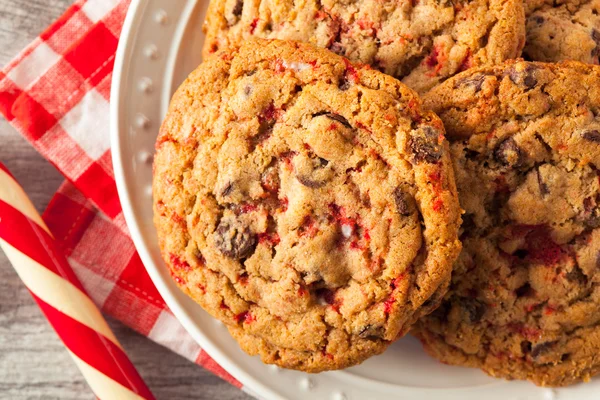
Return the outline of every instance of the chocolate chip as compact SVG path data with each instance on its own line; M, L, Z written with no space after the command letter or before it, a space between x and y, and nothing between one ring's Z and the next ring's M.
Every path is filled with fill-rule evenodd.
M544 17L539 15L536 15L531 18L538 26L541 26L544 22L545 21Z
M425 126L420 128L414 133L409 142L409 145L413 155L414 161L417 163L425 162L430 163L436 163L442 158L442 146L438 144L439 131L432 127L428 126Z
M469 87L473 88L476 93L480 91L484 82L487 77L483 74L479 74L458 80L453 87L456 89L460 87Z
M240 220L231 219L222 219L215 232L214 240L217 247L222 254L232 259L240 260L248 257L253 253L257 243L256 236L247 225Z
M585 285L587 282L587 277L577 265L575 265L571 270L567 272L565 276L568 281L574 283L581 285Z
M521 150L513 138L508 138L501 142L496 148L494 152L494 156L497 161L504 165L509 165L515 167L520 166L523 160L522 154Z
M325 185L325 182L314 181L309 178L305 176L299 175L301 176L297 176L298 181L303 185L307 187L312 188L314 189L319 188Z
M517 66L524 65L522 64L518 64L512 66L508 69L506 73L512 82L521 87L528 89L530 89L537 85L538 82L534 74L537 68L531 64L525 64L525 67L523 69L517 70Z
M338 84L338 88L343 91L344 91L348 90L351 86L351 84L347 79L343 78L342 78Z
M476 323L480 321L485 313L486 309L485 305L479 301L475 299L466 298L462 298L458 300L460 306L467 315L470 322L472 323Z
M225 197L232 193L233 189L233 183L231 182L229 182L221 192L221 196Z
M532 345L530 341L522 341L520 345L522 354L525 355L530 353L532 349Z
M336 121L349 128L353 128L352 127L346 118L338 114L332 113L325 111L324 111L313 114L313 117L321 116L325 116L330 119L332 119Z
M600 143L600 132L597 130L587 130L583 132L582 131L582 136L585 140L596 143Z
M543 342L536 345L532 347L531 354L532 358L535 360L546 353L548 353L557 343L557 341L551 341L547 342Z
M359 337L365 339L369 339L373 340L380 339L383 337L384 333L384 329L382 326L370 324L367 324L361 328L358 334Z
M309 165L303 165L300 167L296 177L301 184L307 187L316 189L324 186L330 177L324 174L318 172L328 166L329 162L325 159L320 157L309 157Z
M406 216L410 215L414 209L414 200L411 195L403 191L401 187L396 187L393 192L393 195L396 205L398 211L401 215Z
M243 0L237 0L231 12L231 15L227 15L226 17L228 26L232 26L239 22L243 9Z
M600 33L597 29L592 29L591 36L592 40L595 42L596 46L592 51L592 56L598 57L600 54Z
M243 9L243 0L237 0L232 12L233 15L238 17L241 16Z
M539 167L536 172L537 172L537 179L540 192L542 198L546 197L546 196L549 192L548 186L544 183L542 176L540 172Z

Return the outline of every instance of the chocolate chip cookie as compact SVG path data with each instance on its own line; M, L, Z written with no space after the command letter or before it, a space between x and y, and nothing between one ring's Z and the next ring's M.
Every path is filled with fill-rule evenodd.
M461 233L464 248L456 264L450 290L440 308L419 322L414 331L430 354L447 363L481 368L490 375L512 379L528 379L539 385L560 386L588 379L600 370L600 138L600 67L574 62L550 64L515 61L500 66L475 69L450 79L427 95L425 105L440 115L448 132L461 204L465 211Z
M540 4L540 0L529 0L528 6L529 10L526 23L527 39L523 53L524 57L535 61L556 62L564 60L574 60L594 64L599 64L600 48L600 0L587 0L547 1Z
M395 0L351 0L347 1L329 0L309 0L301 2L290 0L275 1L213 0L210 5L205 25L206 38L204 50L205 57L230 44L238 44L252 36L308 42L340 54L355 62L367 64L399 79L421 94L451 76L468 68L485 64L494 64L520 56L525 40L525 21L522 0L476 0L472 1L424 0L399 1Z
M437 305L447 288L453 263L459 251L458 230L460 214L448 147L440 119L424 109L415 93L393 78L366 67L358 67L331 52L302 43L251 39L240 47L217 52L188 77L175 94L157 140L154 167L154 212L160 247L167 266L178 285L212 315L225 323L250 354L260 354L265 362L312 372L348 367L384 350L391 342L406 332L417 318Z

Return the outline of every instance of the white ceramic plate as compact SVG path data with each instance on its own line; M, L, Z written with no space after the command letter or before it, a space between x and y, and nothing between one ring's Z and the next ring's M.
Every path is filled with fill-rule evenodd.
M525 382L507 382L490 378L477 370L443 365L428 357L414 338L408 337L401 339L384 354L348 370L311 375L264 365L257 357L246 356L223 327L180 291L172 281L161 259L152 220L151 188L152 156L159 125L165 113L172 93L184 79L201 61L200 55L204 36L201 29L208 0L133 0L124 26L115 65L111 101L112 154L119 193L127 223L138 251L152 279L171 310L196 341L223 367L243 384L246 390L258 397L268 399L329 399L333 400L380 399L430 400L434 399L487 400L579 400L600 398L600 381L559 390L542 389Z

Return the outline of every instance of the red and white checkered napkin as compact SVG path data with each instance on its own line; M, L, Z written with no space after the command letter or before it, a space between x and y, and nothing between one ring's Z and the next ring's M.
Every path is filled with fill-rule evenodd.
M0 111L11 124L29 140L36 149L62 172L68 180L55 195L44 214L44 219L57 240L86 290L103 312L116 318L140 333L201 365L240 388L241 384L228 374L199 347L170 312L148 276L129 236L119 202L111 163L109 133L109 98L111 78L118 39L130 0L79 0L15 59L0 71Z

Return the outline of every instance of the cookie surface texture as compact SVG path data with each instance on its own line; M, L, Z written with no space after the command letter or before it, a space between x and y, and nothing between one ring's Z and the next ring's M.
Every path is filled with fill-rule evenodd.
M207 35L204 50L204 57L231 44L238 45L250 37L257 37L303 41L333 51L348 58L352 61L367 64L399 79L419 93L423 93L449 77L463 70L480 65L495 64L520 56L525 40L525 19L521 0L477 0L473 1L421 0L417 1L375 0L271 1L216 0L211 2L204 28Z
M190 75L175 95L157 140L153 182L155 219L162 254L177 284L211 314L226 324L249 353L261 355L264 361L311 372L348 367L382 351L399 336L406 332L417 317L437 306L448 285L453 261L459 253L458 230L460 215L448 147L441 122L432 112L424 112L415 93L389 76L365 67L355 67L342 57L304 43L256 40L213 56Z
M525 47L523 51L523 57L533 61L556 62L567 60L572 60L595 64L599 64L600 48L600 0L584 1L573 0L569 1L547 2L541 2L537 0L530 0L527 21L527 38Z
M600 370L600 193L598 166L600 162L600 67L574 62L555 64L512 62L502 66L473 70L449 80L428 95L424 103L441 116L448 132L461 204L465 211L461 236L464 248L456 264L450 290L440 308L419 322L414 331L430 354L447 363L481 368L490 375L511 379L527 379L544 386L561 386L588 379Z

